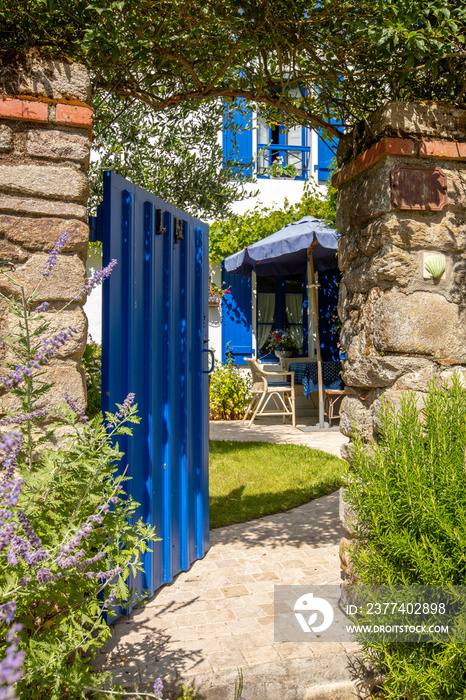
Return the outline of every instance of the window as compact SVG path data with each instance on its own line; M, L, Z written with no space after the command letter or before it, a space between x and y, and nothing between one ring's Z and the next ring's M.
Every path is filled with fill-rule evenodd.
M301 355L307 355L308 349L308 307L304 274L297 275L269 277L257 277L257 340L258 356L262 359L272 356L266 348L270 334L276 330L287 330L296 340Z
M258 116L257 125L257 171L258 177L269 177L267 170L272 164L277 162L284 166L293 165L297 168L297 179L303 180L308 178L310 149L308 139L308 131L305 127L295 126L287 128L282 124L269 126Z

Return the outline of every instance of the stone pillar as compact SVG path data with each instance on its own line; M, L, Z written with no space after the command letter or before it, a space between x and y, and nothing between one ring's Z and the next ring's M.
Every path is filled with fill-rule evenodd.
M85 68L77 63L44 59L30 53L0 66L0 260L12 262L16 266L12 276L21 281L30 293L39 279L50 250L64 232L69 232L69 240L59 255L54 271L41 287L37 302L48 301L50 306L46 313L50 319L55 311L75 296L85 283L85 265L88 243L88 231L86 206L88 195L88 171L92 120L90 81ZM62 393L66 391L84 407L86 399L84 378L80 365L87 338L87 321L82 308L83 301L72 302L64 314L53 321L48 336L72 325L78 332L50 361L47 379L56 382L54 390L45 398L48 405L61 399ZM0 310L0 330L11 328L14 322L4 305ZM13 294L13 289L1 274L0 286L2 293Z
M337 225L340 234L339 263L342 274L338 312L342 321L341 343L346 353L343 377L346 384L355 389L355 395L342 399L340 430L351 439L355 423L368 443L377 438L377 414L383 394L388 403L397 404L402 390L415 390L420 403L432 377L449 377L457 367L463 373L466 356L466 111L446 104L392 102L375 112L364 127L360 126L342 140L339 149L340 169L333 181L338 190ZM426 259L435 255L446 265L444 273L434 279L425 267Z

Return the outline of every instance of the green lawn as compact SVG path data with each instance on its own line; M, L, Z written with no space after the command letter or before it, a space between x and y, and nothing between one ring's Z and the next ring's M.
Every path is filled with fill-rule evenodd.
M341 479L346 469L347 463L329 454L303 446L252 442L218 441L210 441L210 524L211 528L242 522L289 509L336 490L341 484Z

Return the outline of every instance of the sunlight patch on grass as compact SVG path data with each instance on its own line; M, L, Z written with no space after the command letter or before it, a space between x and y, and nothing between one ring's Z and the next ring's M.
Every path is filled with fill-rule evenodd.
M220 441L210 441L210 524L211 528L238 523L287 510L334 491L340 487L342 478L347 468L346 462L329 454L303 446L252 442Z

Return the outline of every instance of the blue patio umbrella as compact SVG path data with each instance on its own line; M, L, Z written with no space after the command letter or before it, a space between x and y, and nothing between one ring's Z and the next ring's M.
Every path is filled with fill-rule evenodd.
M239 274L250 276L253 270L258 276L297 274L305 271L308 260L310 247L312 246L312 256L315 270L327 270L337 267L336 252L338 245L338 239L336 230L329 226L324 221L307 216L295 222L288 224L278 231L234 254L227 257L224 261L225 270L230 273Z
M318 380L319 390L319 427L324 428L324 406L321 353L318 323L317 288L314 272L336 268L336 251L338 247L338 238L336 230L329 226L324 221L307 216L295 222L288 224L280 230L234 254L223 260L226 272L250 276L253 270L258 276L297 274L305 270L308 262L310 263L311 281L310 287L312 291L316 334Z

